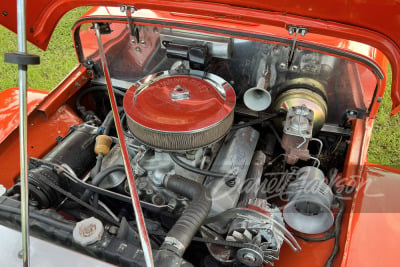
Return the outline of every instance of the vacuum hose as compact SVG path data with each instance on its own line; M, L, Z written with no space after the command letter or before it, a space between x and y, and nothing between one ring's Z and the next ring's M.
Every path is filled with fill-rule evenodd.
M191 202L185 211L168 233L161 247L161 250L165 250L172 251L180 257L182 257L186 249L194 236L207 217L211 207L212 201L205 187L197 182L175 175L173 176L169 176L164 179L164 186L168 189L178 194L182 195L191 199Z

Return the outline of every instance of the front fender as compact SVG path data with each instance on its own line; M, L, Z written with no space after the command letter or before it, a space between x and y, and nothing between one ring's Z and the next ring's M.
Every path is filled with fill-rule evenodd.
M0 144L18 127L19 123L19 92L18 87L13 87L0 92ZM33 89L29 88L27 92L27 112L29 116L41 102L45 97L49 93L41 90Z
M342 266L398 266L398 248L400 244L400 207L399 203L400 189L400 170L376 164L368 163L366 164L362 177L352 204L350 218L347 233L347 237L342 260Z
M68 105L63 104L57 105L57 109L48 116L45 112L40 110L40 108L48 97L48 93L44 91L32 89L28 89L28 153L29 157L41 157L57 144L57 137L66 135L72 125L79 124L83 122ZM19 125L19 117L18 88L11 88L1 92L0 93L0 184L8 188L14 184L14 180L18 177L19 171L19 133L17 129ZM51 102L58 102L53 98Z

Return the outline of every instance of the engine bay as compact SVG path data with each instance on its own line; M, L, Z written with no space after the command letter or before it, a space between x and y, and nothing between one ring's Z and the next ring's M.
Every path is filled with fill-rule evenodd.
M261 42L183 29L144 25L136 26L134 37L127 23L102 23L102 35L106 37L105 48L124 133L130 162L156 261L164 266L259 266L279 264L281 247L285 246L298 253L302 253L299 239L309 242L333 240L339 239L345 204L336 185L343 170L351 136L352 118L360 118L367 113L376 89L376 75L366 65L345 58L276 42ZM74 109L85 122L73 126L51 151L41 158L31 158L29 169L29 201L36 222L32 227L52 241L73 247L79 251L121 266L143 266L144 262L123 161L98 54L91 46L95 37L91 25L83 24L75 34L82 61L93 77L74 97ZM15 208L19 207L19 180L0 199L0 204ZM0 222L5 223L17 222L17 215L0 210ZM326 261L331 265L337 251Z

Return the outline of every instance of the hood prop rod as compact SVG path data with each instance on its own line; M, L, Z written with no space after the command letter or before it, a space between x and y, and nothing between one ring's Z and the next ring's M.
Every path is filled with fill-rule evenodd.
M133 208L138 228L140 239L145 260L147 267L153 267L154 265L151 246L146 227L144 217L142 212L133 174L129 159L127 147L125 142L123 130L119 113L112 85L102 41L100 31L100 25L96 22L94 26L98 43L99 53L101 59L108 92L118 138L119 140L123 160L128 183L132 201Z
M28 267L30 264L30 245L29 222L29 199L28 176L28 159L27 124L27 73L28 65L36 65L40 63L40 58L36 55L27 54L26 27L26 0L17 0L17 24L18 52L10 53L6 53L4 56L4 61L8 63L17 64L18 66L19 107L19 118L20 122L19 129L20 166L20 174L21 186L20 190L21 198L21 222L22 244L22 255L17 255L22 258L23 266Z

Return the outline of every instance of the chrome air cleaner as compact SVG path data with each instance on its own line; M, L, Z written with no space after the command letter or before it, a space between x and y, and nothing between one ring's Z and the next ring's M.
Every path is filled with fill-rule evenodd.
M127 123L130 130L139 140L153 147L165 150L189 150L208 145L224 137L232 126L236 98L233 88L225 81L216 75L194 70L187 70L183 72L167 71L150 75L135 83L127 92L124 98L123 104L127 117Z

